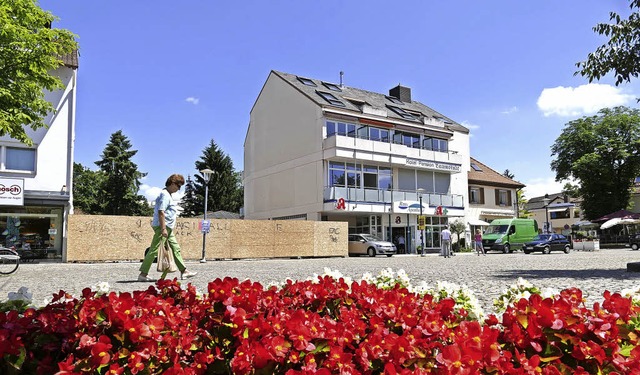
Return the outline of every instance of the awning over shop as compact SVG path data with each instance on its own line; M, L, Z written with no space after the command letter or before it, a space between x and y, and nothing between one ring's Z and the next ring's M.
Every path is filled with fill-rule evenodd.
M555 212L563 212L567 210L569 208L565 207L561 207L563 208L550 208L549 207L548 212L552 213Z
M468 224L472 226L487 226L491 224L489 223L479 219L472 219L470 220L469 220Z

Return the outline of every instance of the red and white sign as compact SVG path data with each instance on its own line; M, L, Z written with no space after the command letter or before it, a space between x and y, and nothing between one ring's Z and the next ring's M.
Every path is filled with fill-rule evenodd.
M0 206L24 206L24 179L0 179Z

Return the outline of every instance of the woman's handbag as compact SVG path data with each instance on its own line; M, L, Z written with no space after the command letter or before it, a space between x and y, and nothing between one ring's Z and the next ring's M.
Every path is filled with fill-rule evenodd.
M157 271L164 274L177 271L177 266L176 266L172 249L169 246L168 241L164 241L163 245L159 247L157 257Z

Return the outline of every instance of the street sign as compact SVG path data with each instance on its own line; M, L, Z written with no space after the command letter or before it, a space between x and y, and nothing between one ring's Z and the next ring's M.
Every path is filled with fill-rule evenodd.
M422 215L424 216L418 216L418 228L419 230L423 230L425 229L426 221L426 216Z
M199 230L203 233L209 233L211 221L209 220L201 220L199 223Z

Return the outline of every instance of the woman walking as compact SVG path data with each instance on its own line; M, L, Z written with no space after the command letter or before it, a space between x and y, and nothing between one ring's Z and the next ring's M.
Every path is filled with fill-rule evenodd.
M479 257L482 253L482 255L486 256L486 253L484 251L482 241L482 234L480 229L476 229L476 231L474 237L474 245L476 252Z

